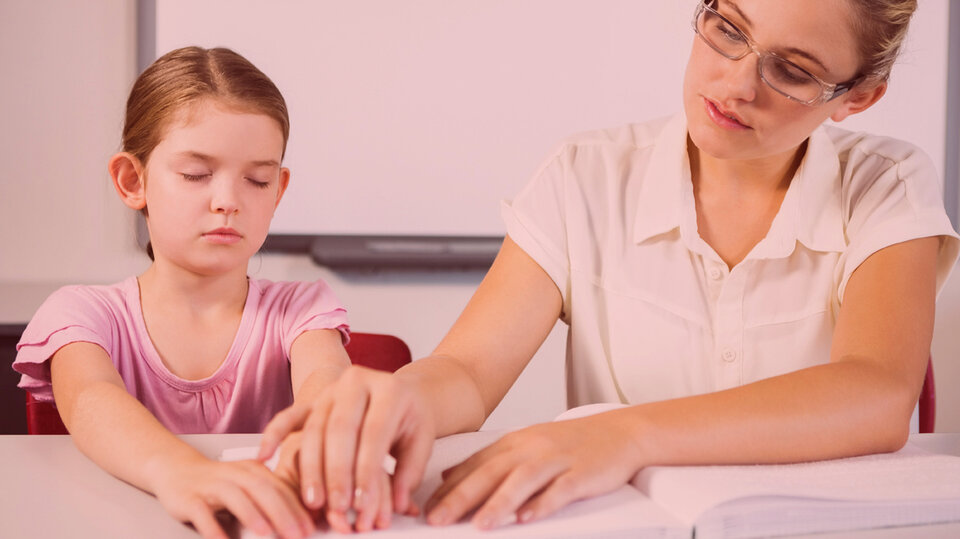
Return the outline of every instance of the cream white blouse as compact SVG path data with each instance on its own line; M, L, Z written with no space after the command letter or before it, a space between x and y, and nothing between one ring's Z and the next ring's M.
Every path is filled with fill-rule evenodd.
M579 135L558 146L513 201L502 204L508 235L550 275L563 295L563 319L569 326L567 353L568 406L602 402L641 403L720 390L827 362L836 318L849 275L870 255L889 245L920 237L941 236L936 287L939 291L958 258L960 242L945 213L935 167L921 150L903 141L823 126L811 134L805 156L766 236L732 271L699 236L687 153L684 116Z

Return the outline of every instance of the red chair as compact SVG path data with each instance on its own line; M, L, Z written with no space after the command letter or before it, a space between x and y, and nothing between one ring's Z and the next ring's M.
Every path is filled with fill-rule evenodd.
M391 335L367 333L351 333L351 341L345 348L353 364L389 372L393 372L412 361L411 351L402 339ZM69 434L60 417L58 411L53 403L36 401L28 391L26 395L26 414L28 434Z

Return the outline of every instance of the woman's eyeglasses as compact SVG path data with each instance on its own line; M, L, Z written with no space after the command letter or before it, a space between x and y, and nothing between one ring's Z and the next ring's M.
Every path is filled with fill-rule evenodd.
M694 16L693 24L696 34L716 52L731 60L740 60L751 52L759 55L758 70L760 78L774 90L790 99L808 105L815 105L828 101L845 93L860 81L861 76L843 83L834 84L823 81L799 66L771 52L762 51L735 25L707 4L706 0L699 4Z

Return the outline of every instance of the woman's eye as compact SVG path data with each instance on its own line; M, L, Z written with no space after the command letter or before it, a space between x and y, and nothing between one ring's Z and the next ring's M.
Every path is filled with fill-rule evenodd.
M181 173L182 177L186 180L192 182L197 182L202 180L210 176L210 174L195 174Z
M730 41L739 42L743 40L741 34L737 30L722 22L718 25L718 29L724 38Z

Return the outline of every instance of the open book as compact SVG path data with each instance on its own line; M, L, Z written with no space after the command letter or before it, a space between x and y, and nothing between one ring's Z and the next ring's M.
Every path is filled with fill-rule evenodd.
M395 516L391 529L371 532L376 537L532 537L536 538L655 537L682 538L749 537L805 534L960 521L960 456L933 454L910 444L896 453L808 463L781 465L652 467L642 470L631 483L605 495L572 504L545 520L525 525L513 525L491 532L481 532L464 522L451 527L436 528L426 525L422 518ZM413 497L422 504L440 483L440 472L501 437L504 431L484 431L448 437L437 441L421 487ZM567 411L556 420L570 419L606 410L618 405L592 405ZM225 451L224 460L244 459L256 453L256 447Z

